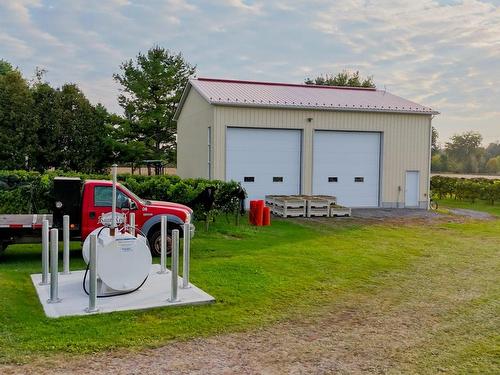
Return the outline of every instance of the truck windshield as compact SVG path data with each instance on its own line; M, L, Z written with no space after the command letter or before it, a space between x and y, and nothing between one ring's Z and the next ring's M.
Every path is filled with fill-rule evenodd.
M148 203L144 200L139 197L124 186L120 184L120 187L122 191L130 197L139 202L143 205L147 205Z

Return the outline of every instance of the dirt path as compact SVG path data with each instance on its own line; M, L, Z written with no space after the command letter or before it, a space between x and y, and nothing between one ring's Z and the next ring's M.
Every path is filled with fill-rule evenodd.
M393 273L382 276L363 292L351 294L312 314L255 331L224 335L170 344L164 347L136 352L118 351L98 354L92 357L69 359L62 357L53 358L46 363L37 362L21 366L0 366L0 373L5 374L160 374L170 373L181 374L349 374L420 373L453 372L443 364L434 348L435 335L444 326L445 332L437 336L448 341L447 335L464 326L462 321L455 322L454 313L458 306L465 306L481 297L483 292L495 288L495 274L481 271L495 264L498 268L498 253L483 257L476 257L463 253L451 254L438 252L429 253L403 273ZM488 320L486 313L482 311L482 319ZM436 368L433 360L439 362L441 368ZM430 350L430 360L425 353ZM448 272L451 266L454 273Z
M490 220L494 218L491 214L484 212L477 211L468 209L450 209L450 213L454 214L455 215L464 216L470 218L481 220Z
M423 319L397 314L385 315L378 311L367 311L369 307L361 301L359 306L344 306L337 311L327 312L321 316L316 315L300 321L283 323L248 333L239 333L172 344L161 348L134 353L123 352L100 354L88 359L67 362L62 358L54 359L48 364L36 363L19 367L6 367L1 371L5 374L26 374L30 373L45 374L155 374L164 373L187 374L296 374L309 373L313 374L336 373L385 373L395 365L391 358L400 350L405 350L415 343L414 335L418 329L424 325L433 324Z

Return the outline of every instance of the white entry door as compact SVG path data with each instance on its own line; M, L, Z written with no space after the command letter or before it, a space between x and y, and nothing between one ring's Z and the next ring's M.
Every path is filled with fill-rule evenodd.
M419 206L419 171L406 171L405 198L405 207L414 208Z
M226 181L232 180L240 182L248 194L247 206L251 199L264 199L266 195L291 195L300 194L301 162L301 130L238 128L227 127L226 136Z
M381 140L380 133L366 132L326 131L319 130L314 132L313 153L313 194L336 196L339 204L350 207L379 207L380 144Z

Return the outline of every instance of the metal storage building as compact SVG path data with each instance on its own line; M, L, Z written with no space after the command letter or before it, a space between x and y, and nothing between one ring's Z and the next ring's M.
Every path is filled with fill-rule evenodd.
M436 111L381 90L366 88L350 88L200 78L189 81L176 113L178 137L177 172L182 178L196 177L240 181L247 191L250 199L261 199L267 194L321 194L337 196L339 204L354 207L428 207L430 172L431 122Z

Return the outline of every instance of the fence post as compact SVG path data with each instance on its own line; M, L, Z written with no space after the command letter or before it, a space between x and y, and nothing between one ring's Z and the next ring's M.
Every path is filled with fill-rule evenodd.
M167 220L167 216L163 215L162 217L161 215L161 234L160 238L161 242L160 265L161 267L159 273L163 274L167 272L166 268L167 240L168 233L167 230L168 221ZM154 246L154 244L151 245Z
M176 229L172 231L172 253L171 276L171 296L168 302L174 302L178 301L178 296L177 298L178 290L178 267L179 261L178 263L179 251L179 231L180 230Z
M69 215L64 215L63 218L63 274L65 275L70 274L70 219Z
M100 310L96 307L97 295L97 241L97 237L95 234L90 236L89 261L89 306L85 310L85 312L90 313L96 312Z
M190 260L190 252L191 226L189 223L185 223L184 225L183 256L183 283L182 288L189 288L189 282Z
M48 279L49 267L49 222L45 218L42 222L42 280L40 285L48 285L49 283Z
M134 236L136 235L135 224L135 213L130 213L129 216L130 223L129 226L129 233Z
M62 300L58 298L58 229L54 228L50 230L50 298L47 303L58 303Z

